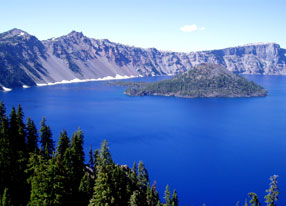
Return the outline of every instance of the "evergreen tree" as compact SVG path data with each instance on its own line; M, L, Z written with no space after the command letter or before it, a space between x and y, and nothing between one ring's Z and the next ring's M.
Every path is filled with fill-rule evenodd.
M100 149L98 160L98 164L101 166L109 165L113 164L113 161L111 157L107 140L104 140L101 146L101 151Z
M90 145L89 157L89 161L88 164L89 162L89 167L93 169L94 167L94 160L92 148L92 145Z
M79 191L82 195L82 205L88 205L89 201L92 197L93 194L94 180L91 174L88 174L90 173L86 171L82 179L81 180L79 188Z
M10 140L10 148L12 151L11 161L11 165L9 173L11 177L10 180L10 185L9 187L12 201L12 204L17 205L24 205L27 203L29 194L29 189L28 185L26 181L27 177L25 171L27 169L28 155L26 150L27 146L26 145L26 141L25 124L23 123L23 119L24 115L21 107L19 104L17 113L14 106L12 109L10 115L8 132Z
M70 146L70 141L68 137L67 132L65 129L63 132L60 132L59 140L58 143L56 153L57 156L62 159L64 158L66 153Z
M252 199L250 201L251 205L249 206L260 206L261 205L259 201L258 197L256 193L251 192L251 193L248 194L248 196Z
M178 205L179 202L176 190L174 190L173 193L171 200L171 205L174 206L178 206L179 204Z
M148 173L145 167L143 162L141 160L138 165L138 181L140 188L144 190L146 189L149 182L149 178Z
M50 161L50 170L49 177L53 179L52 183L53 187L52 194L53 201L52 204L55 205L70 205L74 204L71 201L72 189L70 186L70 179L68 175L67 176L68 170L70 168L66 168L66 166L61 158L57 157L53 157Z
M94 188L94 192L91 200L90 201L89 206L110 206L114 205L115 201L114 191L112 189L112 173L114 169L114 164L112 160L107 141L105 139L101 146L101 150L99 152L98 156L97 175L95 182Z
M94 166L93 167L95 179L96 179L97 169L100 164L100 150L98 149L97 148L94 152Z
M20 148L22 147L18 145L22 144L21 143L21 141L18 141L17 137L18 137L17 116L16 111L14 106L13 106L10 114L9 125L9 135L11 139L11 144L13 151L19 151L19 147Z
M8 119L6 115L6 111L5 106L3 102L1 102L0 105L0 194L3 192L6 187L10 186L11 182L11 173L12 165L13 151L11 147L11 138L9 138L8 129Z
M140 196L139 191L135 190L130 197L129 204L129 206L138 206L142 205L140 203Z
M16 116L17 125L18 133L19 150L24 152L26 155L26 127L24 121L23 123L24 114L21 106L19 104L18 106Z
M52 133L50 128L47 124L46 126L46 121L45 117L43 117L41 123L41 130L40 128L41 135L41 141L40 139L41 147L41 154L46 158L50 158L52 155L54 151L54 142L52 138Z
M158 201L161 206L160 197L159 199L159 194L156 188L156 182L155 180L151 188L152 199L151 204L151 206L153 206L158 205Z
M114 192L112 189L112 184L111 180L112 176L111 175L113 167L113 165L100 165L98 168L97 179L96 177L95 183L93 196L89 204L89 206L110 206L115 205L114 203L115 201Z
M1 206L11 206L11 204L12 206L11 201L7 187L6 189L5 187L2 198L0 198L1 202L0 203Z
M45 205L49 206L58 205L70 205L71 203L70 198L71 200L71 189L69 184L69 179L66 175L66 170L60 158L53 156L48 160L44 157L40 155L35 154L31 154L29 162L29 168L31 175L28 181L31 185L31 192L29 205L33 206L40 205Z
M132 188L133 190L137 189L137 185L138 181L137 178L138 174L137 170L138 170L136 162L134 162L133 165L130 175L130 177L132 184Z
M80 201L81 197L80 198L79 188L81 180L84 175L85 166L84 165L84 160L83 141L83 134L82 132L79 128L78 131L74 133L72 137L70 149L71 159L71 172L72 194L74 204L76 204L80 205Z
M149 182L146 189L146 199L147 205L151 205L152 203L152 188L150 188Z
M32 121L30 117L27 120L26 128L27 132L27 138L26 136L27 142L27 152L30 153L34 152L38 152L38 135L36 127L33 120Z
M171 206L171 198L169 197L171 197L169 185L167 185L165 190L165 194L164 198L166 203L165 202L164 206Z
M268 190L266 190L267 194L265 197L265 201L267 205L268 206L276 206L275 202L277 202L280 191L279 193L279 189L277 185L278 182L277 181L278 175L274 175L270 177L270 186Z
M52 178L48 176L48 171L49 163L43 156L35 154L31 154L29 161L28 168L29 173L32 174L29 178L28 181L31 185L31 189L30 200L28 205L31 206L45 205L48 206L52 205L52 200L51 193L52 189L51 180Z

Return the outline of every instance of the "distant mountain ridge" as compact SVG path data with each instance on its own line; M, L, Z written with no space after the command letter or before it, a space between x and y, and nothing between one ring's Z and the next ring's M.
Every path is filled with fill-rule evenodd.
M39 84L44 84L65 81L90 79L107 78L144 76L159 75L170 75L183 72L201 63L213 63L222 65L234 73L251 74L276 75L286 75L286 50L282 48L276 43L271 43L255 44L216 50L185 53L179 52L160 51L154 48L144 49L111 42L105 39L101 40L86 37L80 32L73 31L67 35L42 41L24 31L17 29L13 29L0 34L0 87L4 87L8 88L32 86Z

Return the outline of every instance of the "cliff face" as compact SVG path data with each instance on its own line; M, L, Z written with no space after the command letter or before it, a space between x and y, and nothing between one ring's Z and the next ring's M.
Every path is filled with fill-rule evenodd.
M263 44L256 44L217 50L186 53L160 51L154 48L146 49L128 46L111 42L108 40L100 40L89 38L78 32L74 31L67 35L57 38L41 41L25 32L18 29L14 29L7 32L0 34L0 86L12 88L26 85L30 86L42 83L58 82L63 80L82 79L93 79L119 75L124 76L144 76L174 74L183 72L201 63L210 63L221 64L234 73L274 75L286 75L286 50L281 48L278 44L273 43Z

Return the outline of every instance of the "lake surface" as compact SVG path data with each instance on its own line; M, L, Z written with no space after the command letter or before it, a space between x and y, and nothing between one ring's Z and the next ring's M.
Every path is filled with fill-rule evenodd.
M286 205L286 76L245 76L265 87L269 92L268 97L248 98L213 98L187 99L171 97L130 97L123 94L124 88L109 85L104 82L92 82L41 87L35 87L27 89L17 89L10 92L0 93L0 99L4 100L9 113L13 105L21 104L25 113L25 117L31 116L39 127L42 116L47 116L47 122L51 127L56 141L59 133L64 128L68 130L69 136L80 126L85 134L85 152L89 150L90 143L96 149L104 139L108 139L113 158L117 163L132 165L134 161L143 160L149 172L151 181L156 180L161 197L165 196L163 192L166 184L170 184L171 190L176 189L178 193L181 205L201 206L204 202L208 206L228 206L235 205L238 200L243 205L248 192L257 192L262 203L269 182L268 178L274 174L278 174L280 191L279 205ZM151 77L143 80L152 81L168 77Z

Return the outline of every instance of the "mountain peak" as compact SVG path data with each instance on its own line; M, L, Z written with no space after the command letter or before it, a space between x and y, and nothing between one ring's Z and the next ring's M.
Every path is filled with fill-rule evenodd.
M69 37L82 38L84 36L82 32L78 32L74 30L70 32L67 36Z
M28 33L22 30L15 28L12 29L6 32L12 36L25 36L30 35Z
M16 28L14 28L10 30L1 34L0 35L1 41L10 41L11 37L13 39L20 39L18 38L24 39L28 39L32 36L31 35L24 31Z

